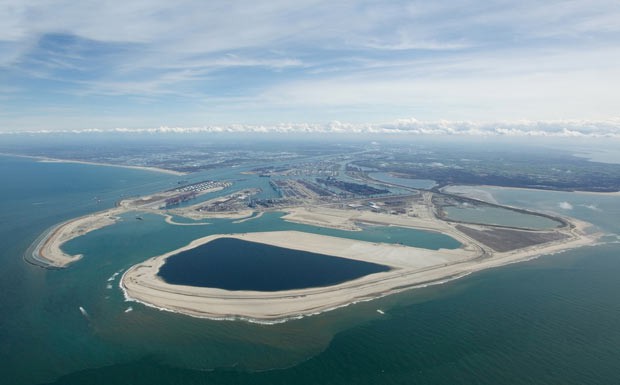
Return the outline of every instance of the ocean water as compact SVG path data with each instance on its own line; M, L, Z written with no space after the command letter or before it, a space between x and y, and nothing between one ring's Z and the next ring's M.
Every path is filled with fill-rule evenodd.
M51 271L24 263L22 253L41 231L57 222L111 206L118 197L145 193L174 185L178 177L135 170L68 164L50 164L0 156L0 195L0 378L6 384L246 384L501 384L611 384L620 382L620 223L620 197L502 189L488 189L500 203L575 216L594 223L607 234L602 244L482 272L446 284L418 289L314 316L275 325L196 319L125 302L118 286L119 273L136 262L183 245L196 236L212 232L260 227L261 231L281 228L282 222L276 214L238 224L225 220L210 220L206 226L170 226L160 216L146 215L141 222L129 213L119 225L94 232L67 245L68 251L84 251L85 257L68 269ZM421 243L428 234L370 227L363 233L384 240L399 238ZM297 229L340 235L337 231L298 225ZM439 237L428 245L443 243L450 248L459 246ZM350 236L363 236L361 232L342 232Z
M278 291L328 286L351 280L375 273L389 271L389 267L384 265L279 247L231 238L218 238L195 248L183 251L168 257L157 275L169 284L217 288L228 290Z

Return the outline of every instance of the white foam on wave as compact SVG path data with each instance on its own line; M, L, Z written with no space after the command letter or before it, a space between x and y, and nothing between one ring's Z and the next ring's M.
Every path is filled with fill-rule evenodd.
M123 270L124 269L121 269L111 275L107 280L109 282L113 282L116 278Z
M412 289L421 288L443 284L467 276L473 272L468 271L439 280L391 290L368 297L362 298L346 303L321 310L316 312L304 314L298 314L271 320L259 319L250 317L236 316L229 316L217 317L183 313L176 310L155 305L129 296L122 284L124 273L119 282L119 287L123 293L125 302L132 302L139 303L150 308L172 313L181 314L196 318L212 320L213 321L242 321L250 323L265 325L270 325L281 324L289 321L302 319L303 318L317 315L359 303L367 302L384 297L389 295L398 293Z

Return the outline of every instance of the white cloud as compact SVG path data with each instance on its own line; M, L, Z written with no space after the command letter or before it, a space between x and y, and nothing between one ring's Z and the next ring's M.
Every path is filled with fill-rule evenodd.
M364 70L331 74L324 77L287 82L266 88L257 98L280 108L354 108L365 113L377 111L374 116L365 116L374 120L383 111L397 111L402 115L408 111L425 119L534 119L538 120L578 118L595 119L617 115L617 102L620 98L620 90L611 79L620 79L620 46L606 46L564 50L560 52L551 52L544 50L499 50L482 53L465 53L455 56L403 60L376 60L364 63Z
M11 84L25 100L34 100L42 89L33 80L52 80L59 98L46 96L61 105L63 96L80 97L85 105L98 106L97 96L115 96L126 106L137 100L184 98L176 105L200 104L200 108L173 112L178 116L197 116L190 120L167 120L158 105L152 109L161 114L156 124L202 123L215 114L219 121L263 121L261 114L272 114L270 121L325 121L333 119L375 121L414 115L426 120L493 120L606 119L617 115L620 72L620 3L616 0L534 1L473 0L453 1L343 1L315 0L251 2L246 1L138 0L134 1L6 0L0 2L0 75L8 80L26 78L23 84ZM139 113L120 108L78 121L69 116L51 116L59 127L87 127L106 120L108 115L126 113L126 120L139 120ZM20 124L41 111L24 109L19 120L0 120L1 127L52 127L51 123ZM45 37L60 36L74 38L70 46L45 47Z
M421 121L414 118L409 118L386 123L349 123L334 121L326 124L310 123L283 123L270 125L264 124L237 124L188 127L174 127L164 126L149 128L124 128L104 129L100 128L59 130L35 130L4 132L4 134L13 134L26 133L31 134L68 133L168 133L318 133L384 134L405 135L429 135L514 137L601 138L620 139L620 118L596 121L579 121L575 120L557 121L514 121L492 122L457 121ZM560 207L568 209L569 203L561 202Z
M565 202L561 202L557 205L562 209L567 210L571 210L573 209L573 205L568 202L564 201Z

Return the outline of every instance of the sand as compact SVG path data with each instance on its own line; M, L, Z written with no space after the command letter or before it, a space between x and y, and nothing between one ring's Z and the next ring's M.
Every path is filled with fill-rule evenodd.
M84 216L62 223L54 228L44 237L40 241L33 251L33 258L42 262L51 267L60 268L65 267L69 264L78 260L83 256L81 254L71 255L66 253L61 249L62 245L70 240L107 226L114 224L118 220L118 216L127 210L120 208L116 208Z
M361 231L359 224L389 226L394 226L438 232L448 235L465 245L478 245L472 238L457 230L455 226L445 221L437 219L432 212L432 206L427 206L422 210L416 210L423 215L414 217L406 215L395 215L366 211L348 210L319 207L302 207L289 209L283 219L292 222L351 231Z
M178 222L174 221L173 216L168 214L162 213L156 213L165 217L165 222L172 225L183 226L199 226L210 225L210 223L202 222L198 222L194 223L190 222L189 223L183 222Z
M250 219L255 211L251 210L246 210L225 212L207 211L197 211L190 208L183 208L181 209L177 209L169 210L169 212L179 216L195 220L210 219L210 218L217 219Z
M235 221L232 222L236 224L241 223L242 223L260 218L261 217L264 215L264 212L262 211L259 212L255 214L257 215L253 215L253 213L249 216L244 217Z
M27 259L31 259L46 267L55 268L63 268L80 259L82 255L69 255L62 250L62 245L73 239L88 233L116 223L120 215L130 212L155 214L164 216L166 222L172 225L183 226L200 226L209 225L209 223L202 222L176 222L171 214L177 214L177 210L161 210L153 207L158 207L165 198L173 193L165 193L158 194L120 201L118 207L77 218L57 225L41 236L34 245L29 248ZM254 213L251 209L240 212L222 213L208 213L209 215L200 215L196 216L184 215L191 219L220 218L242 219L251 217ZM202 191L200 195L220 190L224 187L216 187Z
M620 196L620 191L604 192L588 191L576 190L570 191L562 190L540 189L529 188L523 187L511 187L488 185L473 185L470 187L477 188L489 188L501 190L518 190L538 192L554 192L567 193L586 194L604 196ZM464 186L466 187L468 185L454 185L455 187ZM445 186L444 188L449 188L452 186Z
M68 163L83 164L99 166L116 167L141 170L163 173L180 176L187 175L187 173L183 172L165 169L156 167L142 166L121 165L108 163L72 160L52 159L49 158L41 160L41 162L60 163Z
M155 167L141 166L136 166L115 164L100 162L94 162L75 160L69 160L53 158L41 156L35 156L23 155L7 153L0 153L0 155L4 155L25 158L36 159L43 163L64 163L85 164L99 166L105 166L144 170L181 176L182 175L187 175L187 173Z
M129 269L123 276L120 284L127 299L137 301L156 308L188 315L213 319L241 319L269 323L275 323L294 318L315 314L417 287L441 283L464 276L476 271L499 266L594 243L597 236L584 234L586 223L578 222L565 232L571 237L559 241L503 253L497 253L476 243L454 229L447 233L458 236L464 247L454 250L430 250L391 244L381 244L292 231L215 235L199 239L180 249L152 258ZM333 286L275 292L235 291L167 284L157 276L160 267L164 264L167 257L221 237L230 237L298 250L307 251L387 265L391 267L391 271L373 274Z

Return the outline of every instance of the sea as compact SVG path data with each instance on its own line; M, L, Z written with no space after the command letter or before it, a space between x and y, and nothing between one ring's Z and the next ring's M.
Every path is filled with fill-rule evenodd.
M384 242L399 242L427 248L456 248L458 243L445 235L403 229L370 226L357 233L286 223L277 212L240 223L223 219L204 220L200 226L176 226L167 224L162 216L129 213L116 225L101 229L67 243L65 250L85 256L67 269L49 270L27 263L22 256L30 244L50 226L78 216L112 207L117 200L174 187L181 177L151 171L68 163L45 163L31 159L0 156L0 378L2 384L474 384L614 384L620 382L620 196L474 187L502 204L570 216L589 221L606 234L599 244L480 272L444 284L425 287L315 315L272 325L235 320L220 321L188 317L126 301L117 283L125 269L152 256L181 247L196 237L217 233L291 229ZM191 178L236 179L238 188L262 182L229 170L213 170ZM273 195L265 184L262 195Z

